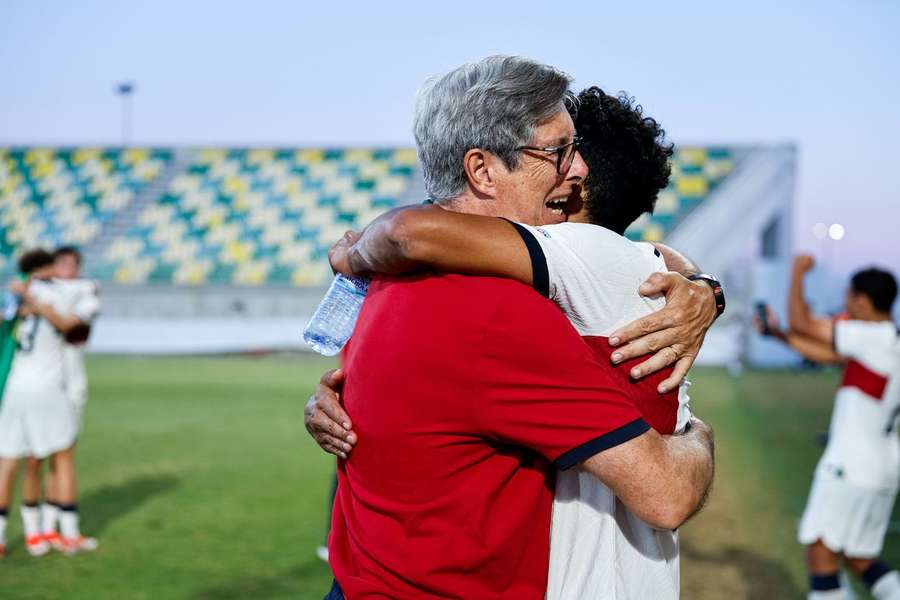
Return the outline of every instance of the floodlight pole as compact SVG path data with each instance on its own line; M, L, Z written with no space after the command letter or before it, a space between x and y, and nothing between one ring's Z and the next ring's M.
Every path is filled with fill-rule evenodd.
M122 143L123 147L129 146L131 142L132 126L132 97L135 87L134 82L122 82L116 85L116 92L122 99L121 119L122 137Z

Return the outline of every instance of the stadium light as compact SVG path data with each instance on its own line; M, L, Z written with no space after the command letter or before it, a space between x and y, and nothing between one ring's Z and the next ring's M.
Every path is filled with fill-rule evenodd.
M824 239L828 234L828 227L825 223L819 222L813 226L813 234L815 238L820 240Z
M131 97L135 90L135 84L132 82L121 82L116 85L115 91L122 99L122 145L126 146L130 145L131 138L132 112Z
M838 223L834 223L828 227L828 234L831 239L837 241L842 239L845 234L845 230L844 226Z

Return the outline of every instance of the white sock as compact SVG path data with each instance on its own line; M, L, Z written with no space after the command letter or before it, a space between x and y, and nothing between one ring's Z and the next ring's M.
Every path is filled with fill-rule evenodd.
M59 516L60 530L62 537L69 539L80 538L79 519L78 512L74 509L70 510L66 509L62 509Z
M877 600L896 600L900 599L900 576L897 571L893 570L880 577L871 588L872 596Z
M6 541L5 534L7 522L7 518L6 515L0 515L0 545L5 545Z
M43 534L50 534L55 532L56 530L60 512L59 507L54 504L44 502L41 506L41 529Z
M25 505L23 504L20 508L24 531L26 539L40 534L40 510L36 505L32 506Z
M847 596L842 588L838 588L824 591L812 590L808 592L807 600L846 600Z

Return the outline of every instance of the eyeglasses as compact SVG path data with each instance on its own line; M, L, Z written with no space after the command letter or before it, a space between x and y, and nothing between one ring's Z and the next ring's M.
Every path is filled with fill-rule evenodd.
M557 173L561 175L567 173L573 164L575 155L579 147L581 140L580 136L575 136L572 141L564 145L549 147L520 146L514 149L517 151L531 151L551 154L555 153L557 158Z

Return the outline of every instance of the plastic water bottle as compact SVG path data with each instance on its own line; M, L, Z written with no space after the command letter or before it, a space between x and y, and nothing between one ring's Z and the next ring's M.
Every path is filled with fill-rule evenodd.
M315 351L326 356L333 356L339 353L351 336L364 300L368 291L369 279L359 278L350 278L337 274L326 294L303 331L303 340Z
M10 321L15 318L19 307L21 303L21 296L12 293L11 291L7 290L4 296L3 303L3 321Z

